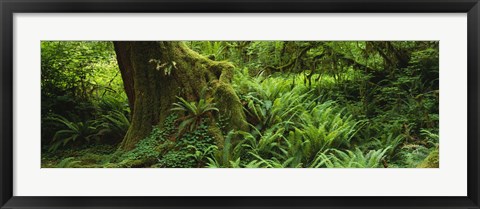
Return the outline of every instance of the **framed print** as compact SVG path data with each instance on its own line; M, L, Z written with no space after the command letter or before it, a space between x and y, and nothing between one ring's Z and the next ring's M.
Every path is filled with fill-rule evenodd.
M2 1L1 72L1 208L255 208L372 208L479 208L478 157L478 111L479 5L477 0L455 1L327 1L317 0L296 2L279 0L243 1L120 1L41 1Z

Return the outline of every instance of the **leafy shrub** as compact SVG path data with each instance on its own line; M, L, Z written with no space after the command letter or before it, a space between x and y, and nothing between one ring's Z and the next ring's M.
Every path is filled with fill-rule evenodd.
M220 111L215 107L215 103L212 103L213 98L207 98L209 99L202 98L197 102L188 102L184 99L180 97L177 97L180 101L176 103L173 103L173 108L170 109L173 111L177 111L181 113L185 113L185 116L181 117L177 119L180 123L178 129L179 127L179 136L188 128L189 131L192 131L198 127L202 121L203 118L207 117L209 113L214 112Z
M171 146L167 146L163 145L161 151L162 154L159 155L158 160L156 167L182 168L197 167L204 167L206 159L205 156L209 155L214 149L215 141L213 137L209 133L208 126L203 122L194 130L190 132L185 133L181 138L176 140L175 143L170 143Z
M218 148L216 145L212 145L204 150L205 155L204 156L208 155L207 158L208 162L206 167L215 168L240 167L239 162L240 164L240 157L235 155L235 153L240 154L240 152L235 152L238 150L234 150L234 146L232 143L232 138L237 135L237 131L232 130L226 135L222 150Z
M395 162L392 166L393 167L406 167L410 168L412 167L416 167L427 157L430 152L430 150L424 146L420 145L412 144L407 145L403 146L396 156L397 160Z
M136 145L134 149L124 154L121 158L121 164L127 164L131 161L140 160L144 161L145 163L150 162L154 162L157 158L159 154L159 145L165 141L164 132L157 127L154 127L151 132L149 136L139 141Z
M302 128L304 132L304 136L313 142L313 140L317 142L313 144L324 144L327 146L339 147L343 145L348 145L351 140L364 124L364 121L355 121L352 116L345 112L345 109L339 109L334 106L334 102L326 102L315 107L309 112L304 112L301 117L302 123Z
M82 122L76 122L70 121L64 117L58 115L50 118L51 120L61 124L64 126L63 129L57 131L54 136L49 151L53 151L57 150L60 146L64 146L70 143L75 142L80 140L84 140L88 142L96 137L96 130L94 125L92 121Z
M386 147L388 148L377 150L371 150L365 154L358 148L353 151L348 150L344 151L334 149L331 153L327 154L321 153L317 158L313 164L312 163L313 167L320 167L325 166L328 168L378 168L383 167L382 162L385 154L390 147Z
M79 165L80 161L76 161L74 157L69 157L67 158L66 158L60 161L56 166L56 168L71 168L75 167Z
M96 122L97 135L100 136L105 136L102 138L109 138L122 139L125 135L130 125L130 122L126 115L121 111L115 110L117 111L110 111L108 114L104 115L98 120Z

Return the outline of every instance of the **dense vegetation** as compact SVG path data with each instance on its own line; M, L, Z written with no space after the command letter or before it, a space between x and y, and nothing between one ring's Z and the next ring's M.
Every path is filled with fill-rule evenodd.
M123 56L118 43L104 42L43 41L41 45L42 66L42 167L132 167L195 168L199 167L222 168L386 168L439 167L439 43L426 41L377 42L355 41L326 42L322 41L194 41L161 43L158 51L167 50L173 53L162 52L161 58L154 56L155 51L149 44L125 46L134 55ZM195 75L191 81L191 87L166 88L168 82L183 78L182 71ZM123 65L132 65L135 70L135 77L124 70ZM152 67L144 81L138 75ZM197 86L195 79L203 80ZM176 50L184 53L177 56ZM150 89L146 93L142 88ZM141 106L145 102L150 106ZM140 63L142 59L149 62Z

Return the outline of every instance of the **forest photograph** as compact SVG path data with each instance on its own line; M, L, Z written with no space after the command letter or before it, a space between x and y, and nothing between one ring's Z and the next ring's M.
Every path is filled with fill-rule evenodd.
M285 41L41 41L41 168L439 168L439 41Z

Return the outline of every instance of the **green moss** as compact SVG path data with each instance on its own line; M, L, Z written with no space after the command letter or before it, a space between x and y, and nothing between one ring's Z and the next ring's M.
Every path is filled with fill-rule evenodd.
M216 61L210 63L208 68L215 76L216 74L216 78L223 82L228 83L229 83L232 81L234 72L234 67L231 63L227 62L220 62Z
M208 131L209 135L213 137L215 140L217 147L222 148L224 143L224 137L222 133L222 132L218 126L210 126L208 129Z
M419 168L439 168L439 150L437 149L433 151L416 167Z
M118 165L119 167L134 168L143 168L152 166L156 161L155 160L146 158L147 159L133 159L135 160L130 159L126 159L119 163Z
M107 163L103 165L103 168L119 168L120 166L118 164L112 163Z
M100 155L93 153L86 153L86 154L80 157L79 159L83 165L94 164L100 163L105 157L104 155Z
M224 132L227 132L231 130L248 130L248 125L246 121L246 117L241 103L239 98L231 85L220 81L216 81L214 87L214 100L216 103L219 110L219 114L223 117L227 118L226 124Z

